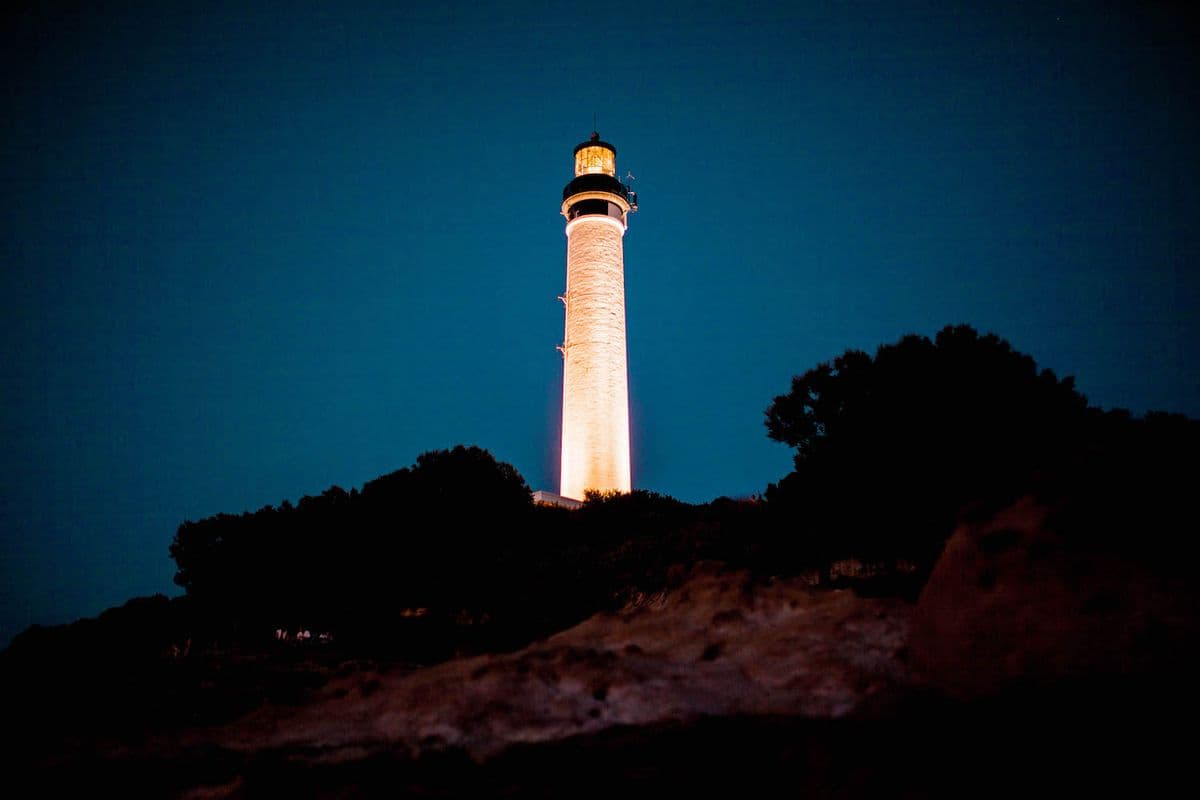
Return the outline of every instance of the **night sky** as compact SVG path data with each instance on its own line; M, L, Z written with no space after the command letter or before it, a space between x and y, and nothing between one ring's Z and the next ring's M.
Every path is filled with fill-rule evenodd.
M348 488L408 464L424 450L473 442L515 465L534 488L556 489L565 245L559 206L574 147L596 127L618 150L618 173L633 172L642 207L630 220L625 255L635 485L694 501L757 492L789 471L791 452L766 438L762 411L793 375L843 352L962 322L995 332L1077 384L1095 405L1200 413L1200 327L1197 32L1178 6L1086 3L887 3L767 4L528 3L479 12L475 4L374 4L344 13L331 4L195 4L205 10L125 11L49 3L6 18L2 30L0 413L4 447L0 485L0 645L28 624L70 621L143 593L175 592L167 547L180 521L274 504L335 485Z

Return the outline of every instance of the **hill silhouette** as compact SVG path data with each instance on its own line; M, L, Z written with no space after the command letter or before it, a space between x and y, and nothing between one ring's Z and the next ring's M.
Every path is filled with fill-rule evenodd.
M1159 524L1135 538L1118 532L1120 512L1089 513L1087 502L1071 506L1092 543L1102 541L1135 557L1172 554L1182 545L1168 538L1168 518L1192 477L1200 424L1176 414L1152 413L1143 418L1089 407L1070 377L1060 378L998 337L963 325L946 327L932 339L913 335L879 347L874 356L853 349L794 378L789 393L776 397L765 413L768 436L795 448L795 470L765 490L765 502L719 499L697 506L641 489L626 495L592 495L578 512L533 505L524 477L480 447L462 446L420 454L413 464L348 491L334 485L319 495L239 514L223 513L180 525L169 547L185 597L167 604L169 639L201 645L263 645L280 631L330 633L343 647L366 654L437 660L457 651L511 647L666 588L672 571L711 559L764 576L814 574L816 581L852 578L834 567L848 561L867 566L860 590L915 596L959 516L997 508L1026 491L1053 486L1104 505L1106 497L1160 495L1171 502L1141 503ZM40 628L19 636L10 649L17 654L56 635Z
M287 706L357 670L380 671L362 684L413 694L407 671L466 655L524 653L502 662L517 682L528 680L528 664L564 658L536 644L559 631L608 630L666 602L687 623L697 570L736 573L742 593L723 588L720 602L745 606L711 612L713 625L750 623L761 597L843 588L884 601L900 636L917 596L949 598L966 610L975 597L990 616L1018 607L1031 620L1046 614L1022 583L1021 563L1045 564L1067 576L1048 586L1074 604L1063 620L1085 619L1086 635L1064 636L1082 669L1172 673L1184 663L1178 630L1190 630L1195 618L1188 533L1200 424L1177 414L1152 413L1142 417L1090 407L1069 378L1060 378L994 335L952 325L931 338L909 335L870 354L853 350L797 376L766 410L767 435L795 449L794 469L757 498L690 504L649 491L590 496L578 511L535 505L523 476L482 448L462 445L419 455L413 464L347 491L340 487L243 514L220 514L179 525L169 549L184 596L136 599L93 620L23 632L0 657L9 707L29 734L23 746L33 753L61 752L63 744L230 722L264 703ZM938 630L964 630L993 647L1024 646L995 634L1029 627L966 621L917 605L924 649L914 657L932 673L952 676L973 652L942 653ZM1126 604L1110 587L1118 573L1157 599L1154 608ZM922 592L953 533L955 566L942 566L935 592ZM568 657L602 674L608 661L585 648ZM1079 655L1117 627L1125 639L1099 647L1104 658ZM715 639L698 655L704 663L721 659L723 643ZM871 616L844 596L835 604L852 618ZM1052 624L1040 654L1065 647ZM998 672L992 683L1009 687L1016 673ZM1153 631L1142 622L1156 613L1165 621ZM758 634L752 627L739 634L749 648ZM452 660L446 674L471 674ZM974 575L975 584L954 583L955 576ZM337 708L341 694L322 701Z

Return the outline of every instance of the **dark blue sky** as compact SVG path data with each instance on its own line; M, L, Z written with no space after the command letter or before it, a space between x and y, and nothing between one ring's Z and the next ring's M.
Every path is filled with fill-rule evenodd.
M765 438L761 412L793 375L835 355L963 321L1000 334L1103 405L1200 413L1197 145L1200 126L1194 28L1176 6L1084 3L888 3L814 5L526 3L481 12L472 4L367 5L346 13L321 2L247 13L244 3L204 3L202 12L71 10L53 2L8 18L0 35L4 110L0 139L0 371L4 452L0 497L0 644L30 622L63 622L141 594L173 590L167 547L179 522L362 483L434 448L475 442L515 465L534 487L556 488L564 239L558 209L574 146L591 132L593 111L642 197L625 242L635 485L695 501L758 491L787 472L791 453Z

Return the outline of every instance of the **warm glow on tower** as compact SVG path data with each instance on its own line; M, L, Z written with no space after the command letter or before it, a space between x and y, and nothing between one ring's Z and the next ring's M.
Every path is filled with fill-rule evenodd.
M615 149L595 135L575 149L575 177L564 190L562 212L567 219L567 289L562 299L566 308L565 340L562 348L564 364L560 495L581 500L588 489L630 491L631 483L622 239L627 225L627 214L636 208L636 198L615 176Z

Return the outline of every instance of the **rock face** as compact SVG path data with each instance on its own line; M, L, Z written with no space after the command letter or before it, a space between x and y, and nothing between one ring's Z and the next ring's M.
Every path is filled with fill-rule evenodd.
M931 687L961 699L980 698L1014 686L1047 686L1073 678L1104 679L1176 672L1193 656L1185 651L1197 641L1195 594L1180 582L1104 547L1088 546L1088 530L1065 532L1056 524L1053 504L1026 497L983 522L961 525L949 540L918 600L911 636L913 670Z
M403 675L357 675L331 681L313 701L298 709L263 709L220 734L223 746L246 753L263 750L303 752L327 764L357 759L380 753L419 755L446 749L460 749L481 761L517 743L532 743L597 732L613 726L692 721L710 715L778 714L837 719L883 689L908 680L900 654L907 638L910 606L898 601L860 599L848 591L814 592L797 579L755 586L744 573L724 574L702 569L656 606L596 616L575 627L512 654L461 659Z

